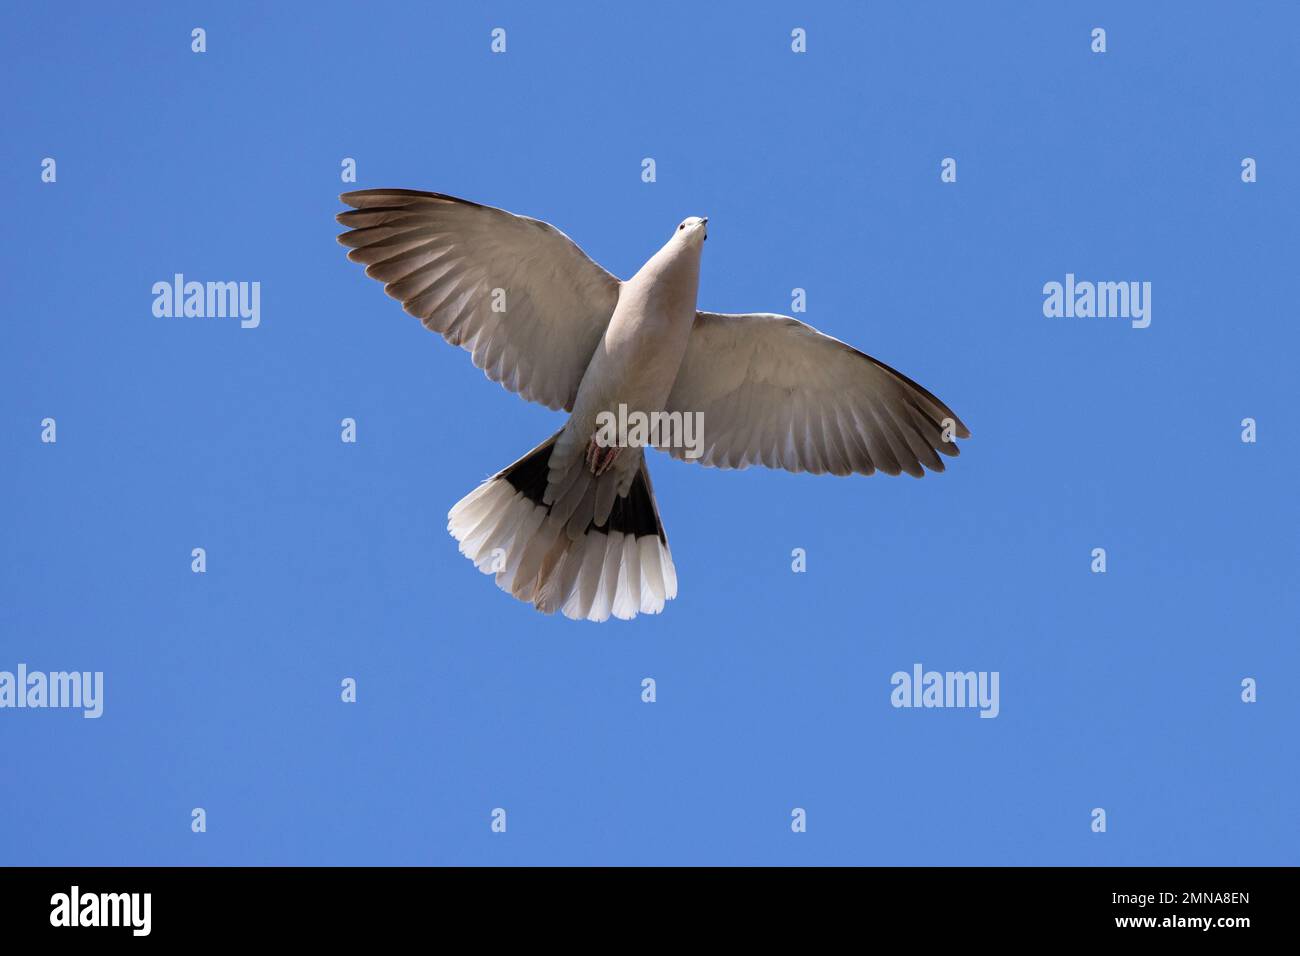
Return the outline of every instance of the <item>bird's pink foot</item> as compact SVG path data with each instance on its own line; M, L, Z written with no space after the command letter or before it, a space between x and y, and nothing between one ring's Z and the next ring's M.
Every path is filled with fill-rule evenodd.
M586 451L586 466L594 476L598 477L605 473L617 458L622 449L618 446L604 446L598 443L594 436L589 441Z

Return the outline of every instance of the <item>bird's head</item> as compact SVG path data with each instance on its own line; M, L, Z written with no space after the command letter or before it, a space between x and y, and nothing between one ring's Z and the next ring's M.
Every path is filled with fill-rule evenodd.
M674 235L674 238L691 242L702 242L707 239L707 217L688 217L679 224Z

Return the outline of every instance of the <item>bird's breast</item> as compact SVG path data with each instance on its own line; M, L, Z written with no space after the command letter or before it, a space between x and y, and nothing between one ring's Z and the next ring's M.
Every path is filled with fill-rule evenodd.
M680 255L667 247L650 260L633 278L621 284L616 307L579 388L573 414L584 422L602 412L617 412L619 406L648 413L663 409L681 366L695 318L699 268L698 254Z

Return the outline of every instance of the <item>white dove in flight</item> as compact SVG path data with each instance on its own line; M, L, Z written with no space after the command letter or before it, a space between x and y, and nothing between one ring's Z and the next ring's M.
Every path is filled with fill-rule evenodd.
M702 432L693 449L656 439L669 455L720 468L764 467L834 475L944 471L941 455L958 455L954 438L969 438L969 430L946 405L924 388L879 361L790 317L773 314L725 314L697 311L696 300L707 218L689 217L631 279L620 281L586 256L566 235L544 222L442 194L400 189L370 189L344 193L339 241L407 312L462 349L488 377L528 400L571 413L562 429L465 496L450 510L448 529L480 572L494 574L499 588L545 612L594 621L658 613L677 592L676 574L645 461L644 444L603 438L600 427L620 411L701 416Z

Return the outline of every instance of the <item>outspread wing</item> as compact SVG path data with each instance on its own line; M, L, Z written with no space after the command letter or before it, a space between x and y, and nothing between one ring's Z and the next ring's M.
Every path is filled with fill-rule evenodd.
M571 409L579 383L617 302L619 283L559 230L544 222L437 193L395 189L369 189L342 194L341 201L354 208L336 217L349 230L338 237L352 261L366 264L366 274L384 283L386 293L402 302L404 309L451 343L470 351L474 363L490 378L526 399L554 408Z
M952 438L969 438L969 430L946 405L924 388L873 358L790 317L772 314L722 314L699 312L696 319L681 368L667 403L667 412L702 412L703 456L690 460L686 448L666 448L673 456L722 468L743 468L755 464L797 472L872 474L876 469L895 475L904 471L919 478L928 469L945 470L938 453L955 457L959 451Z

